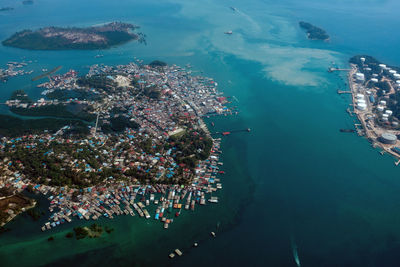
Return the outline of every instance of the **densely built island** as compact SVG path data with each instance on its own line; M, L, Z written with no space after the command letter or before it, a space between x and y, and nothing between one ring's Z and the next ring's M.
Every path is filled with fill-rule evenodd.
M350 59L351 69L349 75L349 82L351 90L354 110L361 124L358 130L359 134L363 134L372 142L374 146L379 146L385 151L400 159L400 143L398 139L400 132L400 67L389 66L380 62L371 56L363 55L360 56L355 56Z
M113 22L103 25L84 28L70 27L72 28L50 27L42 28L36 31L28 30L24 30L16 33L2 42L3 45L18 48L36 50L58 50L81 49L85 50L104 49L123 44L133 40L137 40L140 42L145 42L145 35L142 33L135 33L134 31L140 27L138 26L127 23L117 22Z
M42 227L44 231L70 221L75 217L96 220L101 217L112 218L117 215L138 215L147 219L151 217L162 222L165 229L185 210L194 210L197 205L219 202L214 192L222 188L219 175L223 174L220 160L220 138L212 137L203 121L204 116L214 116L232 113L226 106L227 100L217 89L217 83L210 78L193 76L186 70L177 66L169 66L159 60L146 65L131 64L115 66L93 65L87 75L80 76L73 69L63 74L51 76L50 80L39 85L43 90L43 97L34 101L22 90L15 91L6 103L12 112L39 119L20 120L8 115L0 115L0 155L2 162L0 169L0 186L16 194L27 190L45 195L49 199L51 215Z
M326 31L307 22L301 21L300 20L299 25L300 27L306 31L308 39L315 40L319 40L328 41L330 38Z

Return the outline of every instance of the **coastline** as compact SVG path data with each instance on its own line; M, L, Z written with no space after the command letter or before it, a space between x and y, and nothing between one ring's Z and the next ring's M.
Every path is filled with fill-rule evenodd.
M25 199L31 201L31 204L27 206L23 207L17 212L15 212L11 215L4 221L1 223L0 227L2 227L6 225L6 224L10 222L14 219L19 215L23 213L36 206L37 202L35 199ZM0 201L7 200L8 198L12 198L17 196L15 193L14 195L8 196L0 199Z
M359 136L365 136L370 143L371 143L374 148L378 147L382 149L380 153L382 156L385 152L391 155L397 160L393 163L397 166L400 162L400 155L392 151L393 145L384 144L378 140L380 136L376 131L385 132L385 130L380 128L375 127L371 127L371 125L367 125L366 118L371 113L361 111L356 108L357 104L356 97L357 93L361 93L357 89L357 83L354 78L354 76L358 70L357 66L354 64L350 64L351 69L348 73L348 81L352 97L352 104L353 109L352 113L355 114L360 124L355 124L356 131ZM396 134L396 135L400 134L400 131L393 131L393 130L389 132ZM361 129L360 129L356 126L361 126Z

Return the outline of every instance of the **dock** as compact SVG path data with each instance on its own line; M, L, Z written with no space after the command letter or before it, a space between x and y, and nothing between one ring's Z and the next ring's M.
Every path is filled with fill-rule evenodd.
M339 94L352 94L352 92L350 91L345 91L338 89L337 92Z
M245 128L247 129L238 130L234 130L219 132L212 133L212 134L217 135L222 135L224 136L229 135L233 133L246 132L251 132L251 129L249 128Z
M351 69L344 69L331 67L329 69L328 67L328 72L341 71L351 71Z
M40 75L33 78L32 79L31 81L36 81L52 74L53 74L58 71L62 68L62 66L59 66L55 67L55 68Z

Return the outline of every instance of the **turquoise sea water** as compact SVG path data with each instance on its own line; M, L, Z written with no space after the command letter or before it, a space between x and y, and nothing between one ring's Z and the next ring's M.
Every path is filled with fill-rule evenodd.
M398 252L400 248L400 188L399 171L390 156L381 156L366 140L355 135L339 133L338 129L350 127L354 121L345 111L349 103L349 97L336 95L336 90L345 86L344 76L325 72L332 61L343 67L351 55L362 53L370 54L387 63L400 65L399 39L395 29L400 20L397 14L400 4L395 1L363 0L327 0L240 1L182 0L158 1L63 1L37 0L31 7L5 0L0 5L16 7L14 11L0 13L0 40L19 30L54 25L90 25L117 20L139 24L148 37L148 46L132 43L102 52L103 58L93 58L99 51L29 51L0 47L0 64L25 58L36 62L26 68L42 69L63 65L63 71L73 68L84 73L89 65L96 63L115 64L127 63L137 57L147 62L158 59L183 66L189 63L203 75L215 78L226 95L236 96L240 114L234 117L213 119L216 130L251 128L253 132L231 135L223 140L225 176L219 204L201 207L194 212L184 212L167 231L153 220L124 217L100 222L116 228L112 234L98 239L75 240L63 236L81 221L43 233L39 230L42 222L33 222L24 214L9 224L10 232L0 235L0 266L77 265L91 266L109 264L115 266L139 265L220 266L296 266L293 255L293 243L297 245L297 252L302 266L399 266ZM308 21L327 30L331 37L331 43L310 42L296 24L300 20ZM0 85L0 101L6 100L13 90L22 88L38 98L38 91L25 75ZM182 248L185 256L171 261L167 256L174 248ZM211 240L210 231L217 231L217 238ZM199 248L191 248L193 241L199 241ZM236 6L240 12L232 12L228 6ZM234 30L233 36L223 35L228 30ZM46 241L50 235L55 236L55 242Z

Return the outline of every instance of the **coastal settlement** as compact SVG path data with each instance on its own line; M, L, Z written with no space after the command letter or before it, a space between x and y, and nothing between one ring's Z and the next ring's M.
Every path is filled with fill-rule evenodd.
M44 89L42 99L33 101L20 89L6 103L12 112L29 116L56 116L62 118L56 121L61 127L53 129L54 121L37 120L40 124L35 131L18 127L0 139L0 188L12 189L16 193L26 190L41 193L49 199L51 215L41 229L45 231L76 218L89 220L103 217L112 218L118 215L129 215L160 220L166 229L183 210L194 210L197 205L219 202L214 192L223 187L218 176L225 173L220 168L223 164L219 159L221 153L220 138L212 138L202 117L229 114L233 112L226 106L227 100L217 89L217 83L211 78L192 76L190 71L174 65L169 66L162 62L156 61L148 65L129 64L116 66L92 65L87 75L79 77L76 71L71 70L64 74L49 77L49 81L38 85ZM155 212L150 216L149 205L155 205Z

